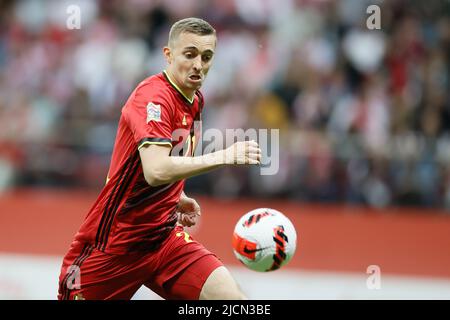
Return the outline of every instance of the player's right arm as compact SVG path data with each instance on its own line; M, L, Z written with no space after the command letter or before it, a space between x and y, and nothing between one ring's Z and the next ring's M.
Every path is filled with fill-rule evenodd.
M133 136L139 151L145 179L152 186L167 184L194 176L226 165L245 164L259 164L261 151L256 141L238 142L226 149L195 157L179 157L170 155L172 148L172 132L177 129L173 122L176 112L175 104L167 93L167 89L156 81L149 81L140 84L132 95L123 109L122 114Z
M258 145L255 141L242 141L234 144L226 149L203 155L194 157L184 157L170 156L171 149L170 145L163 145L149 144L144 146L139 149L144 176L149 185L155 186L167 184L194 176L228 165L238 165L242 164L259 165L261 157L261 151Z

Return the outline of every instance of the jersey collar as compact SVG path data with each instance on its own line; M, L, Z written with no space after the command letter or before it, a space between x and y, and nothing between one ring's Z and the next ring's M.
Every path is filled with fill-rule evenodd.
M195 95L190 99L187 97L169 76L165 69L164 71L163 69L163 74L169 83L174 87L177 92L181 94L184 99L187 102L192 105L194 101L195 97Z

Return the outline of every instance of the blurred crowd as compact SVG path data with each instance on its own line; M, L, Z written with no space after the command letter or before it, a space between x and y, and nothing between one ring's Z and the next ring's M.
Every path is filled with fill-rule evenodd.
M24 186L69 187L99 189L105 181L121 108L136 85L143 79L165 68L162 52L171 24L178 19L190 16L202 17L216 28L219 40L214 63L203 88L206 99L203 129L263 128L280 130L279 173L263 177L257 169L224 169L189 180L187 184L188 191L224 197L256 196L286 198L305 201L359 203L375 207L394 205L412 205L450 208L450 107L449 90L450 40L450 2L443 0L424 1L306 0L153 0L0 1L0 190ZM368 6L374 4L380 7L380 30L367 28ZM80 29L70 29L71 4L80 9Z

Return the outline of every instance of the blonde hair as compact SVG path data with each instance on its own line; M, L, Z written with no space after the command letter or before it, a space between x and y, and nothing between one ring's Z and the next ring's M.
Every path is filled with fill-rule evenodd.
M200 18L190 17L191 18L186 18L178 21L173 24L170 30L169 35L169 39L168 43L170 47L175 40L179 37L179 35L185 32L200 35L216 35L216 30L206 21Z

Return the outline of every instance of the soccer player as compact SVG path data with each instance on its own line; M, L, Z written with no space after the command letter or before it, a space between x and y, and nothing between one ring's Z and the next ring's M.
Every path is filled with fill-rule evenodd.
M184 226L193 226L200 213L200 207L194 199L187 197L183 190L185 179L227 165L245 164L256 165L260 163L261 152L256 141L240 141L223 150L195 157L193 152L201 130L195 126L201 118L203 98L199 90L211 66L217 41L216 32L207 21L196 18L188 18L176 22L170 29L168 45L162 49L168 66L165 70L142 81L132 93L122 110L106 184L87 215L63 261L59 282L58 299L130 299L143 284L165 299L242 299L246 298L228 271L217 257L184 231Z

